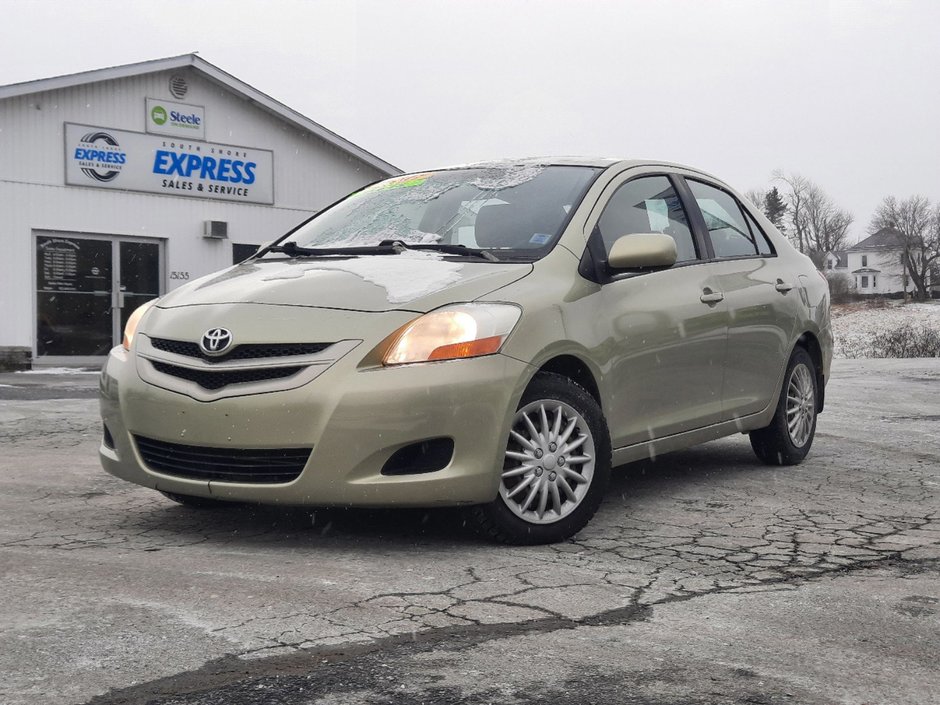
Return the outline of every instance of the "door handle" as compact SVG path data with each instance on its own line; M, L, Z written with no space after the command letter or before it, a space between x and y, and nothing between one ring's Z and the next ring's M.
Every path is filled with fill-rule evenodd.
M776 283L775 288L778 292L784 293L788 292L794 288L793 283L785 282L781 279L777 279Z
M707 304L714 304L723 301L724 297L723 293L719 292L713 292L710 288L706 287L700 297L700 301Z

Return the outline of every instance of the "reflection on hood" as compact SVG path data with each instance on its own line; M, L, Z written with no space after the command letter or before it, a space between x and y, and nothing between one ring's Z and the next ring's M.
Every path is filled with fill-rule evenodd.
M262 281L272 281L288 279L298 279L310 273L325 271L337 271L350 273L385 289L389 303L403 303L444 289L460 280L463 264L443 261L440 254L431 252L413 252L407 251L399 255L387 256L360 257L341 260L323 260L295 265L292 271L264 277Z

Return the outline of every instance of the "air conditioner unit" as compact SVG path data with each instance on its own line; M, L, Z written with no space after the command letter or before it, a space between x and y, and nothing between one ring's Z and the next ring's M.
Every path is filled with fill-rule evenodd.
M225 221L217 221L209 220L204 222L204 228L203 237L214 239L224 239L228 237L227 230L228 223Z

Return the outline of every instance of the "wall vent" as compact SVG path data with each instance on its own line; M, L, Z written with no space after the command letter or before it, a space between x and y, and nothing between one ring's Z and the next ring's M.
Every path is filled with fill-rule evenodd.
M172 95L178 99L184 98L188 91L188 83L184 78L178 75L173 75L169 81L169 90Z
M225 221L219 221L209 220L204 222L204 228L203 237L215 239L224 239L228 237L227 230L228 223Z

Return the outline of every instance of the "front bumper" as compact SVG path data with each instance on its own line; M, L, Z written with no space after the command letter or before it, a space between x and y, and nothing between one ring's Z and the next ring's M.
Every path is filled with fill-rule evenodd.
M325 506L432 506L482 503L495 499L510 420L530 374L528 365L499 354L480 358L386 368L358 369L359 354L349 354L312 381L300 387L274 392L204 401L145 382L140 376L136 357L118 346L111 353L101 374L101 414L113 448L102 442L99 452L103 467L111 474L137 484L168 492L236 501ZM147 467L132 436L137 435L169 443L221 448L314 448L298 479L280 485L195 480L164 474ZM380 471L394 452L410 444L437 437L453 438L454 452L450 463L439 471L410 475L383 475Z

